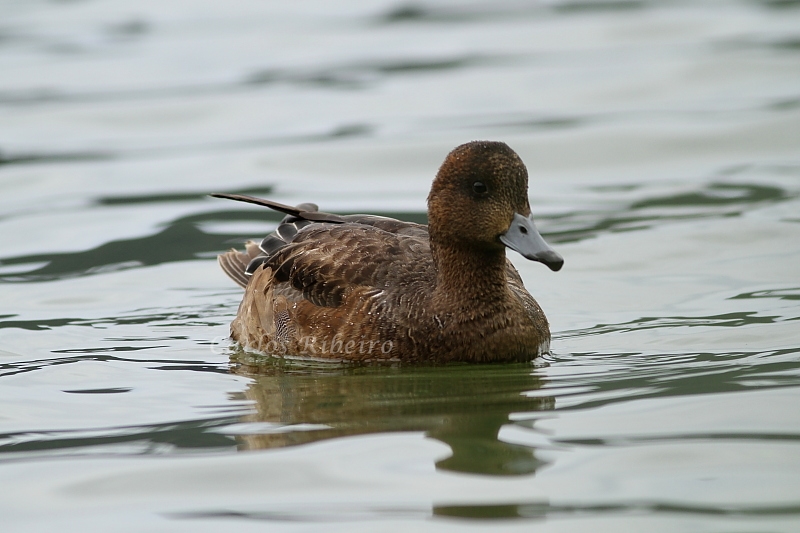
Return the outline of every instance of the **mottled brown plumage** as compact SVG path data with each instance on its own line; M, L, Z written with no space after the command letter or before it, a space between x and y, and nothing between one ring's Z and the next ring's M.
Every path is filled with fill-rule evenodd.
M549 350L550 332L544 313L524 287L518 273L504 255L507 246L558 271L564 261L544 243L533 225L527 194L527 170L518 155L502 142L471 142L453 149L441 166L428 197L429 226L369 215L335 215L319 212L313 203L293 207L255 198L220 194L216 196L264 205L288 214L276 231L258 244L249 241L244 252L232 250L218 257L223 270L246 290L237 315L231 326L231 337L245 348L268 353L343 360L458 361L528 361Z

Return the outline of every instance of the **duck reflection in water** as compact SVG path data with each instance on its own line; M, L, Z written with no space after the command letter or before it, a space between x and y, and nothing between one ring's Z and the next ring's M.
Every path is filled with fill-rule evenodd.
M550 410L554 408L553 397L529 397L525 392L540 389L541 381L529 364L479 365L460 364L424 367L405 367L340 365L283 359L238 351L232 355L234 372L253 378L243 398L254 402L255 412L243 417L242 422L275 424L276 431L238 436L241 449L264 449L303 444L324 439L361 434L407 431L423 431L451 447L452 455L438 462L437 468L454 471L496 475L515 475L530 474L543 464L536 456L533 448L504 442L497 439L500 428L509 423L510 413Z

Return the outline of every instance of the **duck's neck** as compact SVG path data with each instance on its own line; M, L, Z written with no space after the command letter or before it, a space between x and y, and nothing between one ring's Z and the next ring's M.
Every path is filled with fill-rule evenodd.
M445 247L432 245L432 255L437 274L437 282L434 296L442 305L454 308L479 309L490 311L492 307L500 306L506 301L508 290L506 275L506 261L504 248L482 250L454 245Z

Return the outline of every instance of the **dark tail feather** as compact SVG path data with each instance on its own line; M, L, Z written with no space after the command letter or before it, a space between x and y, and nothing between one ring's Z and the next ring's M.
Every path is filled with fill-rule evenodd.
M316 210L307 210L304 208L313 207L317 207L312 204L302 204L298 207L294 207L268 200L245 195L221 193L213 193L209 196L249 203L269 208L297 218L318 222L342 223L346 221L338 215L328 213L320 212Z

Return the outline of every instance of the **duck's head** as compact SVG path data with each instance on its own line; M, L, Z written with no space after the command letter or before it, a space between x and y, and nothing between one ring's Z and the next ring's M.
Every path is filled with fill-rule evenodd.
M563 266L563 258L544 241L534 224L527 195L528 177L526 168L519 156L503 142L475 141L457 147L448 154L433 183L428 199L428 218L432 245L439 246L466 247L471 249L502 252L504 247L511 248L530 260L541 262L556 272Z

